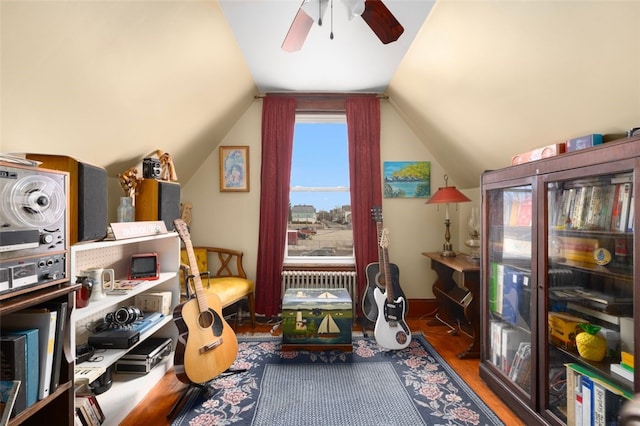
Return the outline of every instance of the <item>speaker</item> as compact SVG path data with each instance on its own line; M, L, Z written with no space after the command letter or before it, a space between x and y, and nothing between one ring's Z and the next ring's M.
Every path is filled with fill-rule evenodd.
M69 198L70 212L69 216L70 226L69 234L70 244L83 241L93 241L103 239L106 235L108 222L107 213L107 172L104 168L79 161L68 156L43 154L27 154L26 158L33 160L40 161L42 167L69 172L70 179L70 190Z
M151 179L145 179L139 182L136 191L135 215L136 221L164 221L168 230L173 230L173 220L180 217L180 183Z

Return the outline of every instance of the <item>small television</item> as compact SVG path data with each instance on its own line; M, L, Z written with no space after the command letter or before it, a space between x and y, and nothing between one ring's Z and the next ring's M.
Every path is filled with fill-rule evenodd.
M159 265L157 253L141 253L139 254L135 254L131 256L128 278L130 280L155 280L159 278Z

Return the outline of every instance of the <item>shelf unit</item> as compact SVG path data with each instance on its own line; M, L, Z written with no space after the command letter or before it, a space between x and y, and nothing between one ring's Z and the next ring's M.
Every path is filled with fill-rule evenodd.
M174 231L164 234L120 240L75 244L70 251L70 269L74 280L83 270L94 267L109 268L114 270L116 280L126 280L131 256L135 254L157 252L159 264L159 279L144 281L125 294L107 295L98 301L91 300L86 307L74 310L71 320L72 324L72 347L86 343L96 325L102 323L107 313L113 312L119 308L134 305L135 296L142 293L165 291L171 292L171 312L180 302L180 294L178 277L180 248L180 239ZM105 425L118 425L152 387L173 365L173 355L169 355L147 374L117 374L112 371L113 384L109 390L96 396L106 416ZM142 334L138 343L127 349L97 349L95 354L97 362L86 362L79 365L100 366L113 369L114 364L129 351L146 339L152 336L172 338L174 350L177 337L177 329L170 314Z
M631 395L640 391L639 364L635 361L633 383L611 372L610 366L621 362L621 352L639 353L640 335L637 331L640 305L635 264L640 260L640 242L634 238L640 181L640 137L633 137L538 161L484 173L482 179L481 333L482 337L480 375L494 391L522 417L526 424L557 425L574 425L581 414L591 416L602 406L593 402L594 409L581 411L574 394L585 389L579 384L592 382L594 389L604 389L604 395L613 394L610 404L621 404ZM585 323L601 327L599 334L607 340L603 358L594 358L587 352L578 350L576 339ZM621 224L615 219L626 202L619 194L626 189L628 193L627 221Z

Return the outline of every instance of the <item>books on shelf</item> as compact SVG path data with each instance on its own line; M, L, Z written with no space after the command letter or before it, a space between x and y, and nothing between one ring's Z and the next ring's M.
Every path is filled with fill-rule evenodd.
M105 420L105 416L96 397L92 394L82 395L78 394L75 398L75 404L76 414L83 425L88 426L100 426Z
M632 198L633 190L631 175L622 175L614 177L607 181L601 181L592 183L586 182L579 186L564 188L549 206L554 209L550 214L550 223L557 229L575 229L626 232L632 231L634 214Z
M566 365L567 419L567 426L576 425L582 425L605 426L616 420L620 409L625 402L633 397L632 391L621 387L604 378L592 370L580 364L571 363Z
M15 331L2 331L3 336L20 336L24 337L25 349L24 348L25 364L25 372L20 379L22 383L22 389L25 393L25 408L29 407L37 402L39 393L39 333L38 329L24 329Z
M38 330L39 375L38 386L38 398L41 399L45 398L50 394L56 331L57 311L53 311L46 309L23 310L17 313L10 313L2 317L2 326L3 330L22 330L26 328Z

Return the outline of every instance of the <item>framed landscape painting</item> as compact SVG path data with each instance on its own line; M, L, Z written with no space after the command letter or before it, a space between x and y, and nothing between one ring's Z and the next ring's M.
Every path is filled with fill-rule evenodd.
M249 146L220 146L219 150L220 162L220 191L225 192L249 192Z
M426 161L395 161L391 162L384 162L383 174L383 194L384 198L428 198L431 196L430 183L430 162Z

